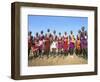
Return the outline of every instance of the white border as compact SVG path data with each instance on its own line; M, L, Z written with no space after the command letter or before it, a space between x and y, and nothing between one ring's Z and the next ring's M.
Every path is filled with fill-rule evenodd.
M21 35L20 40L21 45L20 46L20 75L31 75L46 74L62 73L66 73L81 72L85 72L94 71L94 11L80 10L63 9L54 9L48 8L50 9L46 8L39 8L33 7L35 8L27 7L21 7L20 12L21 12L20 15L21 16L20 19L21 20L20 23L20 31ZM27 40L28 36L27 37L28 33L28 26L27 28L28 24L28 18L27 18L29 14L36 15L47 15L62 16L67 16L82 17L88 17L88 64L80 65L67 65L53 66L49 66L33 67L35 66L31 67L28 67L28 54L27 56L28 51L27 46L28 46L27 42L28 44Z

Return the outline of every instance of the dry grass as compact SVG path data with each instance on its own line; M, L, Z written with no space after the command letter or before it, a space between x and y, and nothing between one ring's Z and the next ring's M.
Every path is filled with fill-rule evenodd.
M64 65L77 64L87 64L87 60L81 57L79 57L74 54L72 57L71 55L65 56L58 56L54 57L52 56L48 58L45 56L42 58L37 57L39 58L37 58L29 59L28 62L28 66L43 66L56 65Z

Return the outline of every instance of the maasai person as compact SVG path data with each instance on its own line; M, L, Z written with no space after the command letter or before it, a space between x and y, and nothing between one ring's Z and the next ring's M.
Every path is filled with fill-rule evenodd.
M52 42L50 46L50 50L53 56L55 57L57 52L57 38L55 38Z
M62 54L63 44L61 33L59 33L58 40L58 55L61 55Z
M69 49L70 55L73 55L75 46L75 38L73 32L71 30L69 38Z
M43 56L44 46L44 38L43 31L41 31L41 34L39 36L39 54L41 58Z
M47 29L47 37L50 37L51 33L50 34L50 29Z
M39 36L38 31L34 37L34 41L35 45L38 47L38 49L37 53L40 53L39 52ZM39 56L39 54L38 54L36 55Z
M54 29L52 36L52 37L54 41L57 37L56 32Z
M80 55L81 53L81 46L80 35L77 35L76 46L76 55Z
M34 37L34 41L39 41L39 36L38 31Z
M68 39L67 32L65 32L63 38L63 50L65 55L69 54L68 53Z
M31 47L32 52L34 56L35 59L37 57L38 47L36 44L37 43L33 43Z
M79 38L81 38L81 30L79 30L77 36Z
M42 30L41 33L39 36L40 39L44 39L44 35Z
M53 43L54 43L56 38L57 38L56 31L54 29L53 34L50 34L50 48L52 48L52 45L54 48ZM50 55L54 55L53 51L51 50L53 49L50 49Z
M39 41L39 56L42 57L43 55L44 45L43 38L40 38Z
M50 39L47 35L46 33L45 38L45 42L44 49L45 53L47 56L48 57L49 57L50 47Z
M87 46L88 46L87 38L88 40L87 31L85 31L84 41L83 52L84 57L87 58L87 50L88 52L87 48L88 50Z
M81 44L82 56L84 52L84 46L85 34L85 28L83 26L81 29L81 37L80 35Z
M32 32L28 32L28 56L29 56L32 44L33 40Z

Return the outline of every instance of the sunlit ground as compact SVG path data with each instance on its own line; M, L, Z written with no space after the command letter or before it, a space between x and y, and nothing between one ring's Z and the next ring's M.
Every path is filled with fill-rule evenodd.
M87 64L87 62L88 64L87 59L84 58L76 55L77 54L71 55L68 54L68 56L60 55L62 56L50 56L48 59L48 57L44 55L42 58L38 57L37 58L31 57L31 54L30 57L28 60L28 66L43 66L56 65L64 65L77 64Z

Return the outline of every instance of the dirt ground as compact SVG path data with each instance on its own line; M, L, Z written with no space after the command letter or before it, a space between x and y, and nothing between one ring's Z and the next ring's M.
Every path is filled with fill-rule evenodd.
M87 64L87 60L81 57L77 56L74 54L75 55L70 56L72 55L64 56L55 56L57 57L52 56L48 58L47 57L47 56L42 57L44 58L38 58L40 57L31 59L28 60L28 66L43 66L56 65L64 65L77 64Z

